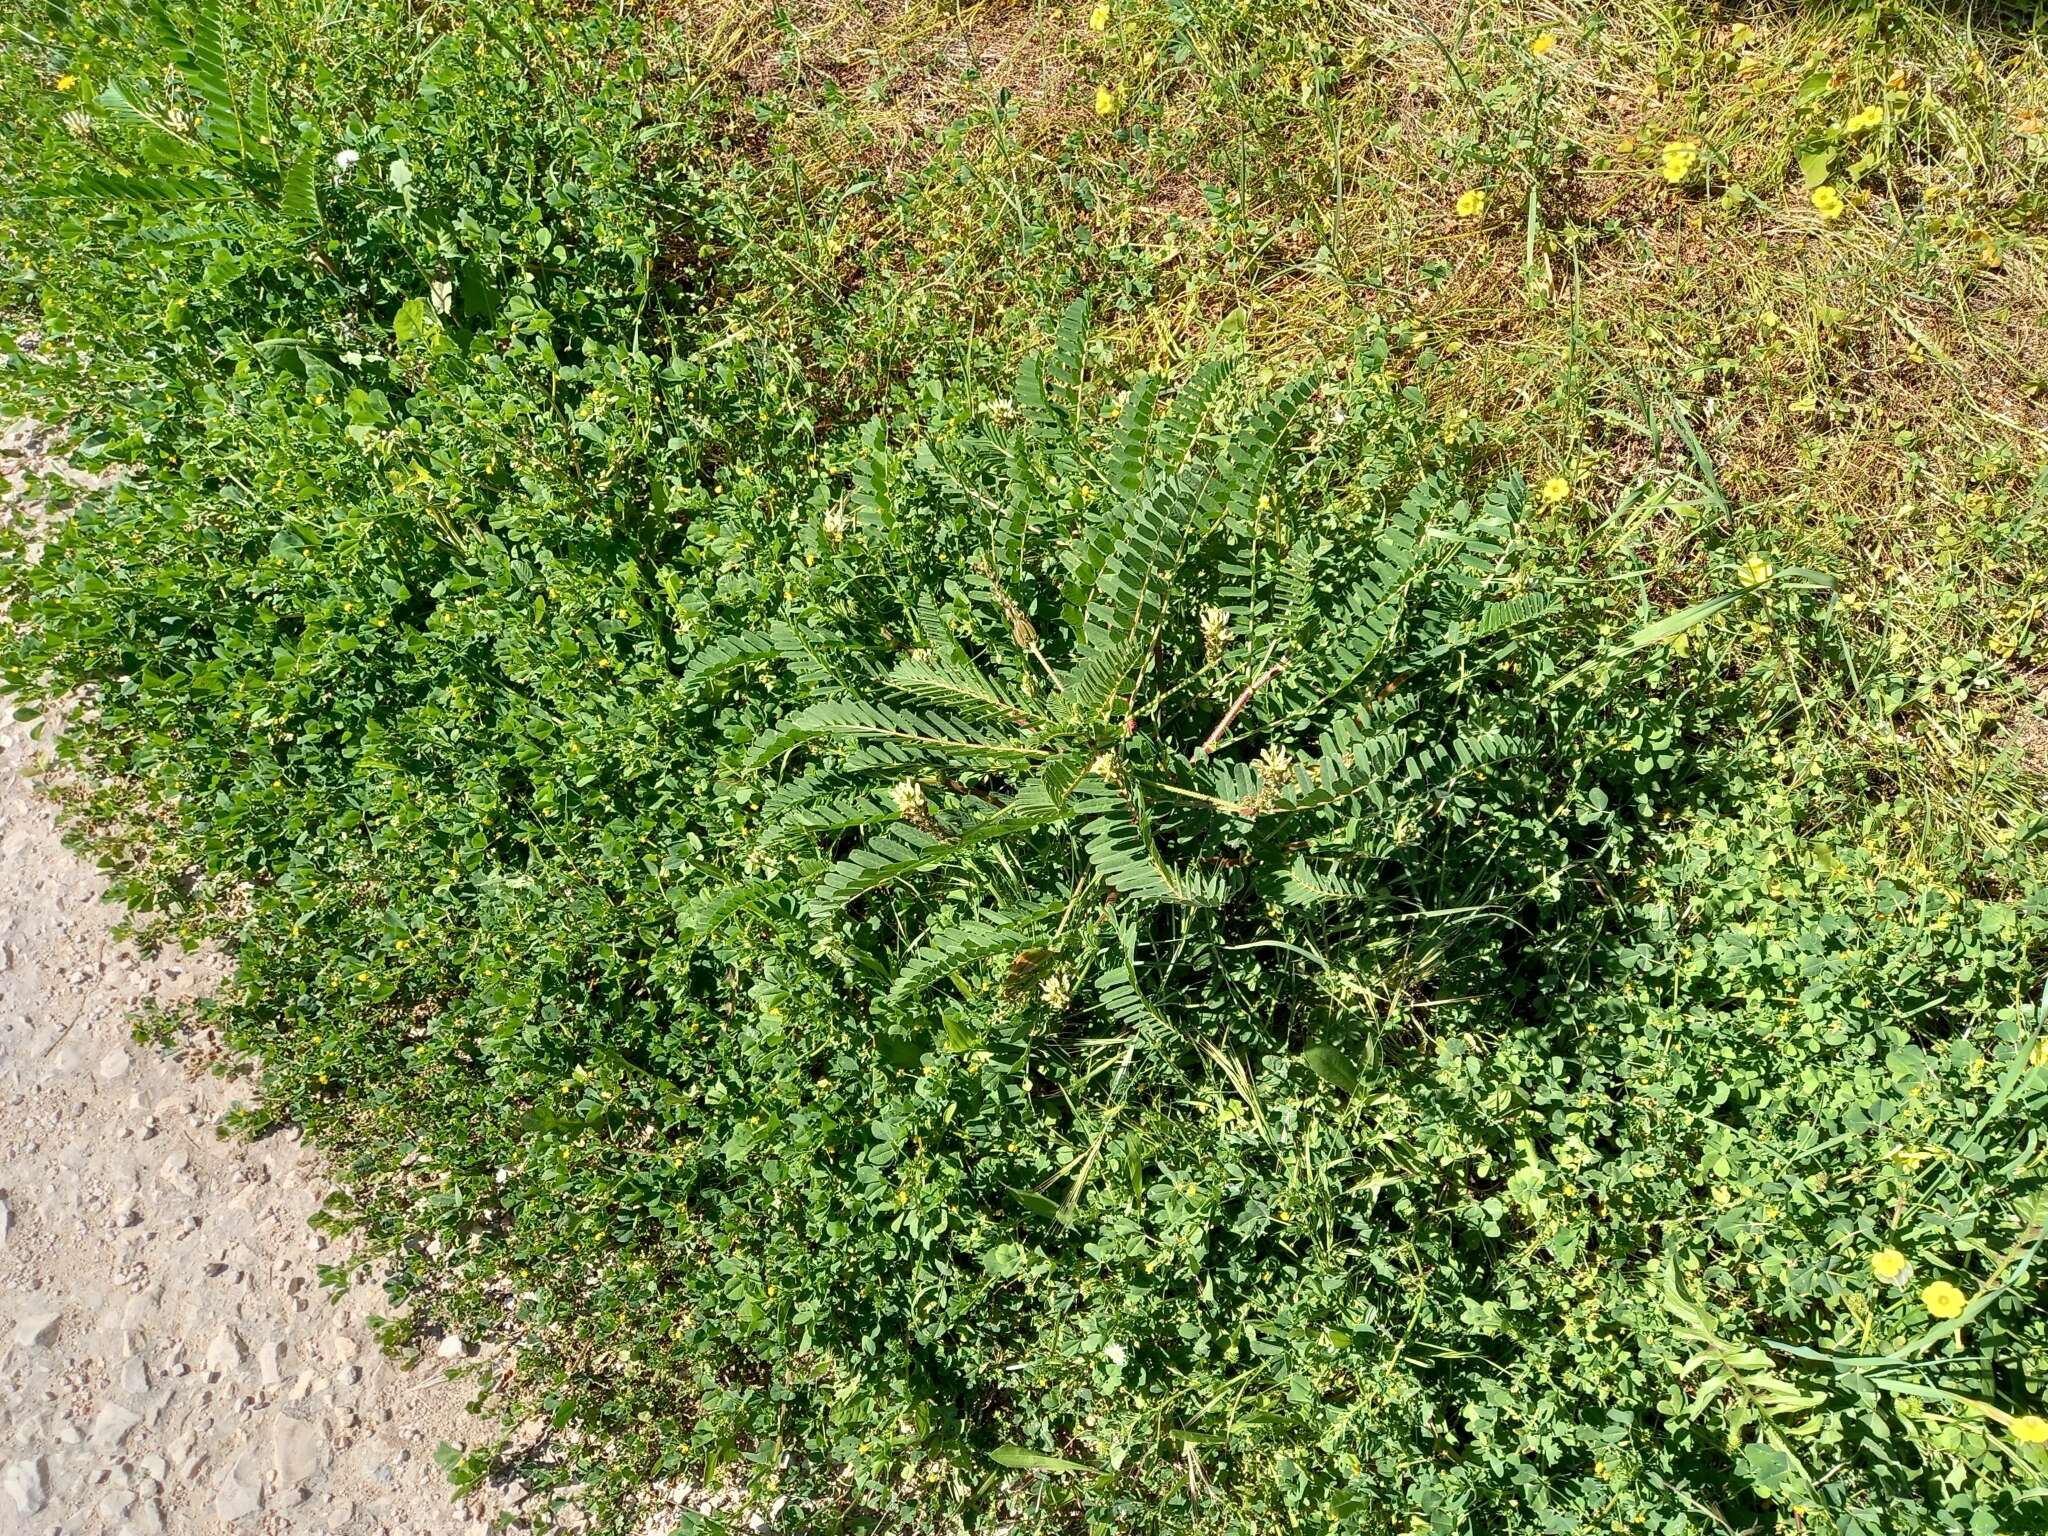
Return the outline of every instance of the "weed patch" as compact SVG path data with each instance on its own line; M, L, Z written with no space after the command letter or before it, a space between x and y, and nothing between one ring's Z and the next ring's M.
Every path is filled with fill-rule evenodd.
M2042 869L2038 700L2037 40L1904 6L1721 19L1637 9L1580 18L1327 3L666 11L630 23L574 8L201 3L23 17L2 75L9 407L66 417L82 461L122 469L31 548L4 531L0 679L30 702L85 691L61 748L78 775L71 821L153 934L225 939L238 967L210 1017L257 1072L245 1128L302 1123L336 1169L327 1223L357 1242L330 1280L381 1279L398 1350L442 1327L510 1343L479 1389L515 1434L449 1459L458 1486L516 1467L537 1523L574 1506L602 1529L1011 1530L2031 1530L2044 1486Z

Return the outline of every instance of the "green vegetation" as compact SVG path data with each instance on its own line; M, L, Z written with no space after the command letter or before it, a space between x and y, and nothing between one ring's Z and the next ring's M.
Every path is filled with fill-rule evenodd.
M58 788L150 938L232 944L236 978L205 1013L251 1076L246 1130L300 1123L333 1160L351 1279L382 1280L395 1350L449 1328L512 1346L477 1384L504 1437L445 1457L459 1487L503 1470L608 1530L786 1530L2000 1532L2048 1529L2048 1150L2048 852L2037 656L2048 566L2040 333L2048 62L2031 19L1905 3L1719 15L1630 4L1602 14L1136 0L1099 6L651 9L89 2L13 7L1 77L6 409L67 420L78 460L125 471L50 527L0 531L0 682L37 707L76 697Z

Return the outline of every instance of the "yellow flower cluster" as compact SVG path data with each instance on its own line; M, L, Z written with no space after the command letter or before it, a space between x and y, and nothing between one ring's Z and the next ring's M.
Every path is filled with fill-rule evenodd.
M1861 133L1880 126L1885 118L1884 108L1877 105L1869 105L1858 111L1845 120L1843 127L1844 132L1852 135Z
M1661 174L1667 182L1675 185L1684 181L1690 176L1698 163L1700 151L1697 143L1688 139L1666 144L1661 154Z
M1839 191L1827 184L1814 188L1811 194L1811 202L1823 220L1833 221L1840 219L1846 210L1846 204Z
M1106 118L1115 114L1117 106L1116 95L1107 85L1098 85L1095 96L1095 110L1097 115Z
M1469 219L1476 218L1483 213L1485 205L1485 193L1479 189L1469 189L1460 194L1454 207L1459 217Z
M1106 31L1111 18L1110 5L1105 1L1095 6L1089 17L1088 24L1090 30L1097 32Z
M1545 32L1534 38L1528 45L1531 54L1539 58L1545 56L1557 46L1558 39L1555 33Z

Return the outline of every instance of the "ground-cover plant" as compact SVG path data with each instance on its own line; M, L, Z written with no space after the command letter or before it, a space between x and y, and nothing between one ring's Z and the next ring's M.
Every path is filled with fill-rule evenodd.
M1126 367L1146 293L1176 262L1099 241L1025 166L1019 103L990 99L913 189L927 226L865 224L869 189L817 197L814 123L760 89L745 121L675 39L510 7L91 7L25 22L6 68L9 283L26 310L0 386L127 472L31 549L9 534L0 678L31 700L87 691L66 741L74 824L160 931L228 938L238 975L208 1018L254 1063L248 1129L298 1120L332 1156L343 1190L329 1215L391 1289L395 1348L443 1327L511 1344L484 1384L519 1434L448 1460L459 1481L506 1466L613 1527L731 1528L752 1511L801 1529L1234 1530L2022 1530L2040 1506L2048 1343L2040 1333L2043 873L2019 778L2000 768L1938 808L1907 793L1975 763L1869 744L1900 711L1961 730L1986 657L1925 678L1903 644L1863 645L1810 577L1756 554L1680 408L1595 529L1573 523L1586 477L1502 472L1492 429L1430 407L1458 364L1400 328L1365 326L1314 369L1271 369L1226 322L1218 361ZM1072 18L1081 37L1253 79L1278 41L1255 13L1205 5ZM1500 187L1564 174L1537 70L1571 40L1526 53L1468 160ZM1278 158L1208 205L1227 230L1174 294L1256 283L1272 237L1253 198ZM1319 57L1263 132L1342 129L1344 59ZM1139 154L1142 102L1121 81L1081 129ZM976 154L1011 178L1002 219L971 219ZM976 266L988 312L916 292ZM1667 551L1709 534L1720 553L1680 582ZM1094 331L1060 306L1084 276L1098 288ZM1862 138L1814 118L1802 154ZM1331 237L1355 258L1356 196Z

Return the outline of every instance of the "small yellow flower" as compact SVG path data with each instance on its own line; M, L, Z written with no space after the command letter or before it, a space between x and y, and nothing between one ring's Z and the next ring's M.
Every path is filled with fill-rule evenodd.
M2036 1068L2048 1067L2048 1036L2044 1038L2034 1046L2029 1056L2029 1065Z
M1884 109L1878 105L1870 105L1858 111L1845 120L1843 127L1844 132L1850 134L1858 134L1880 126L1884 122L1885 114Z
M67 92L73 89L77 84L77 76L67 73L57 77L54 88L60 92Z
M1095 110L1098 116L1109 117L1115 113L1117 104L1115 94L1107 85L1098 85L1095 97Z
M1936 1281L1925 1288L1921 1294L1921 1301L1926 1310L1932 1317L1943 1320L1957 1318L1963 1311L1968 1301L1962 1291L1948 1281Z
M1545 480L1541 487L1541 496L1545 502L1554 505L1562 503L1571 496L1571 483L1563 476L1553 475Z
M1770 580L1774 573L1774 567L1759 555L1753 554L1738 568L1738 578L1742 586L1749 589L1758 588Z
M1699 146L1694 141L1673 141L1665 145L1661 157L1661 174L1666 181L1675 185L1686 180L1697 165L1699 158Z
M1088 20L1089 29L1096 32L1102 32L1106 30L1111 18L1110 6L1106 2L1097 4L1091 13Z
M1483 213L1485 205L1485 192L1479 189L1469 189L1460 194L1456 202L1455 209L1459 217L1469 219L1477 218Z
M1900 1284L1910 1272L1911 1266L1910 1261L1897 1248L1885 1247L1872 1255L1869 1261L1871 1269L1876 1278L1887 1284Z
M1545 32L1534 38L1528 45L1530 53L1539 58L1545 56L1557 46L1558 39L1555 33Z
M1846 204L1840 193L1830 185L1822 185L1812 190L1811 203L1823 220L1832 221L1840 219L1846 210Z
M2048 1420L2039 1415L2029 1414L2013 1418L2009 1425L2012 1435L2023 1444L2036 1446L2048 1444Z

